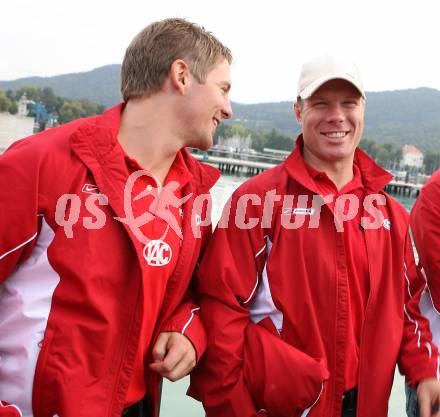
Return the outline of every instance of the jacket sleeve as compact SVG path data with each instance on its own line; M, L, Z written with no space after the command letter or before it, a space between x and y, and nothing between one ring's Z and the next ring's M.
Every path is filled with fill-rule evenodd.
M259 415L244 380L243 369L245 330L250 320L248 306L257 286L257 269L256 256L264 247L263 234L259 226L251 230L237 227L235 220L236 195L234 193L231 204L227 204L217 228L206 251L198 271L198 291L200 298L201 316L208 334L208 348L199 365L191 375L191 384L188 394L203 402L208 417L249 417ZM251 232L259 235L251 237Z
M438 181L432 181L425 186L417 199L411 214L411 227L415 243L419 257L419 265L426 278L434 306L440 312L440 176L437 174Z
M206 349L206 332L199 316L200 307L193 303L188 296L187 301L180 306L170 319L165 322L161 329L161 332L177 332L186 336L191 342L196 352L197 358L197 362L199 361Z
M35 244L39 228L38 205L38 165L34 154L26 151L25 147L17 143L0 156L0 206L1 210L0 217L0 284L4 282L17 266L30 255ZM0 403L0 417L21 417L22 413L16 405L7 402L2 399Z
M28 151L19 143L8 149L0 158L0 205L1 209L0 218L0 283L6 280L17 265L29 256L35 243L39 228L38 203L39 199L38 190L38 183L39 179L38 166L34 153Z
M432 341L432 335L429 328L429 322L421 313L419 308L420 298L425 286L425 282L418 272L415 264L413 251L409 234L408 232L405 243L405 263L404 268L405 292L404 315L404 327L398 361L399 368L406 377L407 383L415 387L420 381L426 378L439 378L439 373L438 367L439 362L438 349Z
M194 294L193 288L190 288L184 301L170 319L165 322L160 331L169 331L182 333L190 340L196 350L197 362L199 361L206 349L207 338L205 329L199 316L200 308L197 304L197 300ZM201 217L206 220L204 226L200 227L201 237L201 247L199 257L199 261L202 257L209 241L212 236L211 214L208 205L203 205ZM194 279L192 283L194 288ZM198 262L196 269L200 263Z
M0 417L22 417L22 413L20 409L15 405L9 403L5 401L0 401Z

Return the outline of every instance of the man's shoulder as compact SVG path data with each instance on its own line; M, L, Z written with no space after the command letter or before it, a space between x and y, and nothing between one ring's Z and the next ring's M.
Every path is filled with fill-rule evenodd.
M404 207L402 203L395 198L385 192L379 193L384 196L386 200L386 210L388 214L392 220L393 228L400 230L405 235L409 226L409 214L408 210Z
M42 154L56 152L68 148L70 137L81 126L90 119L78 119L57 127L51 128L16 141L5 151L5 154L13 153L17 153L23 156L28 154L37 156Z
M238 197L245 194L250 194L263 195L274 190L280 193L284 193L286 189L287 174L281 164L280 164L261 173L247 180L237 188L237 189L233 194Z
M436 185L440 186L440 169L439 169L433 173L431 177L428 181L428 184L432 183L433 184L438 184Z
M29 175L34 175L38 171L40 179L60 178L64 176L61 173L71 170L78 159L72 150L71 141L72 135L80 129L84 125L93 121L93 118L86 118L73 121L60 126L43 131L14 142L0 157L0 162L3 167L9 167L13 172L20 173L24 176Z
M384 194L387 200L387 201L390 205L392 210L396 210L395 211L405 215L406 216L408 216L408 212L401 202L394 197L385 192L382 194Z
M198 193L208 193L220 177L220 171L216 168L200 161L195 158L190 153L185 147L181 151L183 158L188 169L192 172L194 180L195 185L198 190Z
M421 197L424 198L428 198L431 200L435 200L436 202L440 202L440 169L439 169L432 175L423 187L421 191Z

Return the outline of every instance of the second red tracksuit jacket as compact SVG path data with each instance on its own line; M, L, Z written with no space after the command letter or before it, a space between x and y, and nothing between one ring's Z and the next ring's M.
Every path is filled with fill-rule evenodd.
M192 376L190 395L202 401L209 417L249 417L265 413L272 417L282 416L337 417L341 414L348 319L348 281L343 233L328 205L323 202L320 210L312 202L318 193L302 159L300 138L296 148L284 163L244 183L234 194L214 234L199 270L199 290L202 295L201 307L202 317L208 331L208 349L198 369ZM419 313L418 302L423 283L417 275L408 236L408 215L401 205L382 191L391 176L358 149L355 155L355 163L360 170L366 194L360 205L364 219L363 227L369 268L369 290L360 342L357 417L386 417L396 361L412 385L427 377L436 377L438 372L437 348L431 344L431 337L426 320ZM279 341L276 345L266 334L251 322L261 323L269 321L279 333Z

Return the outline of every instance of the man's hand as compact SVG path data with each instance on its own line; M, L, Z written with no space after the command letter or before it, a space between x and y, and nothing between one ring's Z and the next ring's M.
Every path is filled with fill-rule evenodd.
M430 416L440 417L440 382L433 378L428 378L421 381L418 385L417 390L417 394L419 405L420 413L420 417L432 417Z
M177 332L161 332L158 338L152 352L154 363L150 364L151 369L171 381L176 381L187 375L196 365L196 352L192 344L187 337Z

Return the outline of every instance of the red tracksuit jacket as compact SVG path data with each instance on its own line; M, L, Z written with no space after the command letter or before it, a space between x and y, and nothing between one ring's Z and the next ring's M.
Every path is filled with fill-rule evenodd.
M411 212L411 227L415 244L419 257L419 268L427 283L427 289L422 295L420 304L420 308L422 312L429 320L434 342L438 345L440 342L440 235L440 169L432 175L432 176L424 186Z
M121 106L117 106L101 116L76 121L17 142L0 157L0 282L2 286L0 297L0 399L17 405L26 417L74 417L85 416L120 417L137 350L141 323L148 323L147 341L152 345L160 331L181 331L190 338L200 358L205 348L206 336L196 312L196 307L186 296L193 272L211 227L201 225L199 238L194 233L204 216L203 209L193 207L196 196L207 193L219 176L218 171L197 162L183 149L183 155L193 176L181 193L191 197L183 204L183 238L178 263L164 290L146 267L145 246L135 236L132 229L114 217L125 218L124 193L128 173L123 153L116 142ZM160 397L160 376L150 371L146 376L149 416L157 416ZM57 215L57 206L65 193L73 197L67 211ZM148 311L143 311L143 295L151 298ZM62 222L70 219L71 229Z
M348 279L343 234L338 229L332 212L326 204L322 206L318 223L311 201L317 192L302 159L300 138L294 151L284 163L246 182L232 196L230 213L227 207L204 256L198 275L202 318L208 331L208 349L197 370L191 377L190 394L203 402L208 417L250 417L264 412L271 417L285 416L340 417L344 387L344 361L347 327ZM382 191L391 176L358 148L354 159L361 172L366 195L360 206L365 217L364 232L369 268L369 292L360 344L357 417L386 417L396 361L412 385L424 378L437 376L438 368L437 348L432 344L428 323L420 314L418 302L424 284L417 274L408 235L408 215L401 205ZM279 333L278 338L264 330L272 325ZM283 202L286 195L294 196L292 204L286 206ZM308 206L301 205L298 198L308 195ZM299 227L286 227L286 219ZM378 220L377 227L367 227L374 220ZM273 210L268 209L270 198L274 201ZM371 198L377 202L371 205L365 203Z

